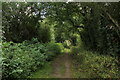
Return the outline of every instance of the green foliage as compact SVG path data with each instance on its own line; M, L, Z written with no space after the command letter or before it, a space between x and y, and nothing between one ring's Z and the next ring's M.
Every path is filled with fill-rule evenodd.
M71 54L73 57L78 56L76 55L80 52L78 47L76 46L72 46L71 49Z
M102 54L108 54L113 55L113 56L117 54L118 55L119 55L120 49L119 50L120 46L119 46L120 44L120 39L119 32L120 34L120 29L118 29L116 24L118 22L119 24L119 21L117 17L115 16L120 16L118 13L120 9L118 8L119 4L120 3L109 3L109 5L106 4L108 3L100 3L102 4L95 3L91 3L87 4L83 3L82 5L84 5L81 7L84 7L83 11L85 11L85 16L83 22L84 26L85 26L81 32L80 30L80 33L82 40L84 44L87 48L95 51L99 51ZM114 23L115 20L116 23ZM87 7L88 6L90 7Z
M45 47L49 50L46 52L47 57L48 55L48 60L54 59L52 58L61 53L61 51L60 47L57 43L51 42L46 44L48 45Z
M34 78L32 79L37 78L52 78L54 77L49 74L53 71L52 70L51 63L50 62L46 62L44 66L45 67L39 68L38 69L40 70L38 70L30 76L27 78Z
M72 34L77 34L76 33L80 35L83 42L86 47L93 50L98 51L103 54L103 53L107 54L108 53L112 55L119 54L120 50L120 30L119 26L120 21L118 16L120 16L119 11L120 11L119 4L119 3L71 3L68 4L64 3L16 3L4 3L2 4L3 8L3 12L2 10L3 15L2 19L4 28L3 29L4 33L3 34L6 39L6 41L21 42L25 40L30 40L34 37L37 37L40 42L48 42L52 40L50 39L56 40L56 42L62 42L66 39L72 40L71 41L72 45L74 45L78 44L77 36L76 36ZM51 30L53 30L52 32L55 34L51 34ZM53 29L51 29L51 24L52 26Z
M26 4L22 2L23 3L19 3L7 2L9 3L3 2L2 7L2 11L3 9L2 14L3 14L2 17L3 24L1 24L5 27L3 29L4 33L3 34L6 39L5 39L6 41L21 42L24 40L29 40L33 38L36 34L36 29L35 27L39 17L35 17L32 13L33 12L37 13L36 12L34 9L35 6L37 10L38 8L38 7L36 3L28 3ZM30 10L30 5L31 7L31 13Z
M77 38L76 35L74 35L71 37L71 41L72 45L74 45L75 46L77 42Z
M66 42L63 42L63 45L66 49L68 47Z
M45 44L38 42L39 41L35 38L33 39L31 40L33 41L23 41L23 43L19 43L7 42L3 42L2 47L2 52L3 50L2 55L3 55L2 62L2 74L3 72L2 77L5 78L24 78L30 75L31 75L32 72L36 71L38 67L40 68L45 64L46 60L51 59L57 54L59 54L61 50L59 46L55 43L49 43Z
M64 53L64 47L62 43L58 43L56 44L60 47L61 53Z
M38 65L39 66L43 66L46 61L46 60L50 60L58 54L62 52L66 52L68 47L67 43L63 41L66 40L71 40L71 44L74 45L71 50L71 54L74 59L78 62L85 65L81 66L89 71L91 75L98 74L95 76L100 77L115 77L117 72L115 70L116 66L115 59L116 53L119 57L120 49L120 17L119 19L120 13L119 15L120 10L119 5L120 7L120 3L68 3L70 4L64 3L15 3L9 2L5 3L5 1L2 5L3 8L2 13L2 21L4 28L2 28L4 37L7 42L3 42L2 48L3 52L2 51L3 56L2 60L4 61L2 62L3 68L3 78L6 77L24 77L28 75L33 71L37 70ZM95 54L91 54L93 53L88 51L85 52L81 47L83 47L83 43L87 50L92 50L100 52L100 54L104 54L105 56ZM110 65L108 64L109 62L113 70L112 72L109 68L105 70L103 70L107 67L104 65ZM64 44L58 43L53 43L56 42L61 42ZM55 40L54 42L50 42L51 40ZM109 56L109 57L105 55L109 54ZM97 59L97 57L101 59L101 60ZM100 65L97 68L96 65ZM28 40L33 40L31 41L26 41ZM76 45L77 45L77 47L73 47ZM110 55L115 56L111 57ZM108 60L109 58L110 57L110 60ZM99 60L96 62L94 61ZM89 70L87 69L92 68ZM12 41L14 42L9 42ZM22 43L17 43L20 42ZM101 61L103 60L104 62ZM115 62L115 67L114 65ZM91 66L93 65L94 67Z
M5 3L7 2L3 2L2 7L2 11L3 9L2 14L3 14L2 17L3 24L1 24L5 27L2 29L4 32L3 34L5 38L4 40L9 42L10 41L17 42L15 43L21 42L25 40L30 40L34 37L37 37L39 41L43 42L47 42L50 41L51 37L50 30L50 28L48 24L46 26L46 23L44 24L41 22L43 18L41 17L43 6L41 6L45 3L39 3L41 4L35 3L26 3L22 2L20 3L14 2L16 3L11 2ZM41 24L39 25L38 26L40 20ZM45 4L44 7L45 9Z
M82 72L86 74L88 78L119 78L120 74L119 75L118 64L118 57L113 57L109 55L101 55L95 52L87 51L84 50L79 48L79 50L76 49L75 47L73 51L73 48L72 51L73 54L71 54L74 61L75 59L76 63L73 63L79 65L79 71L77 71L78 73L77 72L78 77L83 77L78 75L81 74L78 72ZM74 55L73 56L74 52L78 53L76 54L78 55ZM78 50L76 51L75 50L75 49Z
M41 47L43 46L43 45L39 43L26 45L23 43L16 43L15 45L15 43L11 45L11 43L3 43L3 48L2 46L3 52L3 57L2 62L3 60L2 65L3 67L2 68L3 76L2 74L3 78L8 78L8 77L12 78L16 78L25 77L28 75L30 75L31 72L36 70L37 68L37 66L41 66L45 64L44 63L47 57L44 54L44 52L41 52L45 49ZM35 47L38 45L40 45L40 47Z
M81 64L82 63L83 63L85 57L84 53L81 53L84 51L78 46L72 46L71 51L72 52L70 52L73 59L74 59ZM80 52L81 54L79 54Z
M50 25L45 24L47 23L42 23L41 21L40 25L36 26L39 27L37 31L38 31L38 35L37 33L38 37L37 35L39 41L45 43L45 42L49 42L51 39L51 38Z
M71 46L71 42L68 40L66 40L62 43L65 48L70 48Z

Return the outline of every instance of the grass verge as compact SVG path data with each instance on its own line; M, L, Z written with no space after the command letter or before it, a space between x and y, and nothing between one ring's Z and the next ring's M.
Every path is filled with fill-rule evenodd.
M29 77L32 78L50 78L54 77L50 75L50 74L52 70L51 66L51 62L46 62L48 63L45 63L44 67L36 72L31 76Z

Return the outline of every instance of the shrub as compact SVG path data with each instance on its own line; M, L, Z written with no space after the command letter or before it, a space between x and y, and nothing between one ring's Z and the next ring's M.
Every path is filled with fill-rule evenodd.
M24 41L23 43L19 43L7 42L3 42L2 47L2 56L3 54L2 63L2 74L3 72L2 77L5 78L24 78L31 74L32 72L36 71L38 66L41 67L43 66L46 61L47 57L45 54L45 53L47 50L45 46L39 42L35 42L34 44L29 41ZM34 42L33 40L32 42Z
M49 25L48 25L44 23L40 23L42 24L38 25L39 27L37 31L37 37L39 41L45 43L50 41L51 39L51 31Z
M58 43L56 44L60 47L61 53L64 53L64 45L63 47L62 43Z
M48 60L50 60L55 56L58 54L62 53L61 52L60 46L56 43L52 42L49 43L48 42L46 48L48 49L46 53L47 57L48 55Z
M94 53L92 52L87 53L89 52L85 52L86 55L85 62L83 65L87 67L85 68L92 74L90 75L95 75L95 74L97 75L93 77L106 78L118 78L119 74L118 76L118 68L117 63L118 65L118 61L117 57L113 57L109 55L101 55L97 53L92 54Z
M31 41L27 41L27 40L22 42L22 43L5 42L3 42L2 47L2 56L3 54L2 63L2 78L25 78L30 75L31 75L32 72L36 71L38 67L42 67L45 63L48 60L52 60L56 55L61 53L64 48L61 43L56 43L52 42L46 43L40 43L37 38L33 38Z
M74 58L76 58L77 54L81 51L79 51L80 49L76 46L72 46L71 49L71 56Z
M66 49L67 47L67 43L65 42L63 42L63 45Z
M71 53L72 57L76 62L76 64L79 64L79 67L80 71L78 72L83 72L87 74L88 76L88 78L119 78L120 74L119 75L118 64L118 57L113 56L115 57L113 57L109 55L101 55L98 53L90 51L86 51L81 49L78 47L72 47Z

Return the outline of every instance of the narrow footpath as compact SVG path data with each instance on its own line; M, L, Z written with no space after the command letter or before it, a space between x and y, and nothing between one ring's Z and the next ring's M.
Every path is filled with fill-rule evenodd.
M69 56L67 51L68 51L67 49L66 54L62 55L63 56L58 56L58 58L52 62L52 69L53 67L52 75L57 78L73 78L71 76L70 63L70 56ZM62 70L61 70L64 65L64 71ZM63 73L61 72L63 71Z

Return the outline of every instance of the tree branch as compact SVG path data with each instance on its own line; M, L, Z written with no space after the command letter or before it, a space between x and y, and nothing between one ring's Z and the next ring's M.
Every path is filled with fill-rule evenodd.
M120 26L117 21L107 11L106 9L99 5L101 8L106 14L115 26L113 26L116 31L118 35L120 37L120 33L119 32L120 31ZM117 30L116 27L119 29ZM101 16L103 16L102 14ZM115 26L117 26L115 27Z

